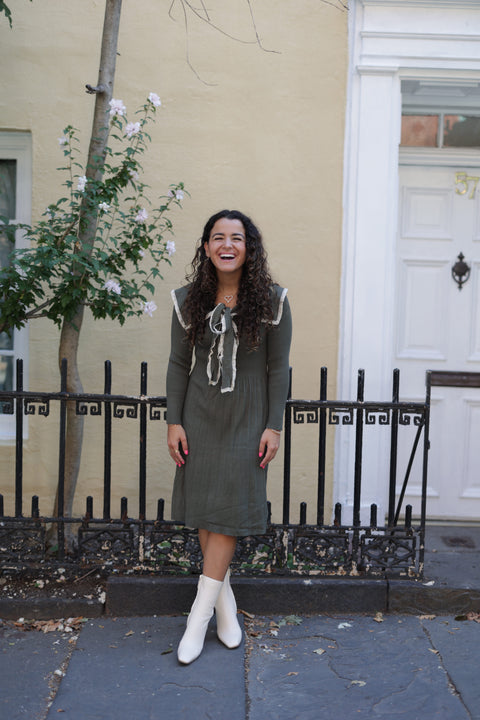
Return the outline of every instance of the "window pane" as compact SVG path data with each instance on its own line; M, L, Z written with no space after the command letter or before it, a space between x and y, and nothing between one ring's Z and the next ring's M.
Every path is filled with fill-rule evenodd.
M8 264L9 264L9 256L13 249L14 249L12 243L8 239L5 234L0 233L0 270ZM13 338L9 338L5 332L1 332L0 335L0 349L4 349L13 350Z
M480 147L480 117L470 117L459 115L444 115L444 147L471 147L473 146Z
M0 355L0 390L13 390L13 357L11 356Z
M0 232L0 270L5 267L10 263L10 255L15 248L12 242L8 238L5 233Z
M12 160L0 159L0 215L6 216L10 219L16 218L16 160Z
M0 332L0 350L13 350L13 336L9 337L6 332L2 332L1 334Z
M437 147L437 143L439 123L439 115L402 115L401 146L420 147Z

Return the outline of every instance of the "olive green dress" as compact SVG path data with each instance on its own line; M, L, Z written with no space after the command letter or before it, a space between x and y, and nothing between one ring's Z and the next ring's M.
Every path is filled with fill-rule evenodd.
M259 349L250 352L236 332L235 311L220 304L207 315L205 332L201 341L196 344L192 367L192 352L187 342L182 307L188 291L187 287L173 291L172 343L167 375L167 423L183 425L186 432L189 451L183 466L177 467L172 498L172 519L188 527L201 528L228 535L241 536L265 533L267 520L266 483L267 469L260 468L259 447L261 436L266 427L281 431L289 380L289 352L291 337L291 316L285 289L272 286L273 323L264 325Z

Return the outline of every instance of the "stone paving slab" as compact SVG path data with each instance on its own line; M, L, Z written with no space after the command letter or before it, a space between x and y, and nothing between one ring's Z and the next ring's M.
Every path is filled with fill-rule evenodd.
M407 616L384 616L382 622L375 622L372 616L306 618L298 625L279 627L277 637L268 632L254 641L249 660L248 685L249 720L315 720L319 718L372 719L408 718L412 720L439 718L443 720L469 720L479 717L477 708L480 704L480 684L471 682L471 674L450 673L448 665L459 666L456 657L456 636L447 636L447 626L426 625L433 633L429 636L424 627L429 621ZM433 638L450 648L451 655L446 661L433 643ZM461 685L459 697L450 680L454 675ZM469 685L468 710L461 697ZM478 641L480 628L477 624L475 632ZM468 623L470 629L476 623Z
M207 720L245 720L244 644L235 650L228 650L217 640L214 622L208 630L204 651L198 660L188 666L178 665L176 649L185 627L186 617L163 617L131 618L107 618L88 622L81 633L64 678L48 715L48 719L63 717L69 720L157 720L161 718Z
M428 622L423 622L424 629L430 639L433 646L437 649L442 662L454 686L460 694L465 705L468 709L472 720L480 720L480 680L479 676L480 640L480 622L459 621L450 617L446 618L440 617Z
M50 701L50 697L56 690L61 677L55 674L56 669L61 673L72 649L69 638L56 632L47 634L34 631L21 631L11 626L0 623L0 719L5 720L37 720L44 718Z

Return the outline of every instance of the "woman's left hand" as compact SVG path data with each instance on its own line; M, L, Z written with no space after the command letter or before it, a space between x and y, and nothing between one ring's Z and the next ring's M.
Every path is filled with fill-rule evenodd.
M270 461L274 459L280 444L280 432L267 428L264 431L261 437L259 448L259 457L261 458L260 465L261 468L265 468Z

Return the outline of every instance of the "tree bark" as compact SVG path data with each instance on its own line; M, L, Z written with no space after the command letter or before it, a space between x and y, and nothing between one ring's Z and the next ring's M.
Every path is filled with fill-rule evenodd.
M86 175L87 179L100 179L103 173L106 147L109 133L109 103L112 98L115 73L118 37L122 0L106 0L98 82L96 88L96 100L87 162ZM67 415L65 466L65 478L63 515L67 517L72 516L73 503L80 465L83 435L83 416L76 416L75 403L68 403ZM83 392L78 366L78 351L80 334L84 315L84 306L79 306L75 315L71 321L64 320L61 330L59 349L59 365L64 357L68 362L67 380L67 393L79 393ZM78 240L83 248L93 250L97 224L97 213L84 201L81 205ZM65 535L68 547L72 547L73 535L71 526L67 525ZM58 506L58 488L54 514L63 511Z

